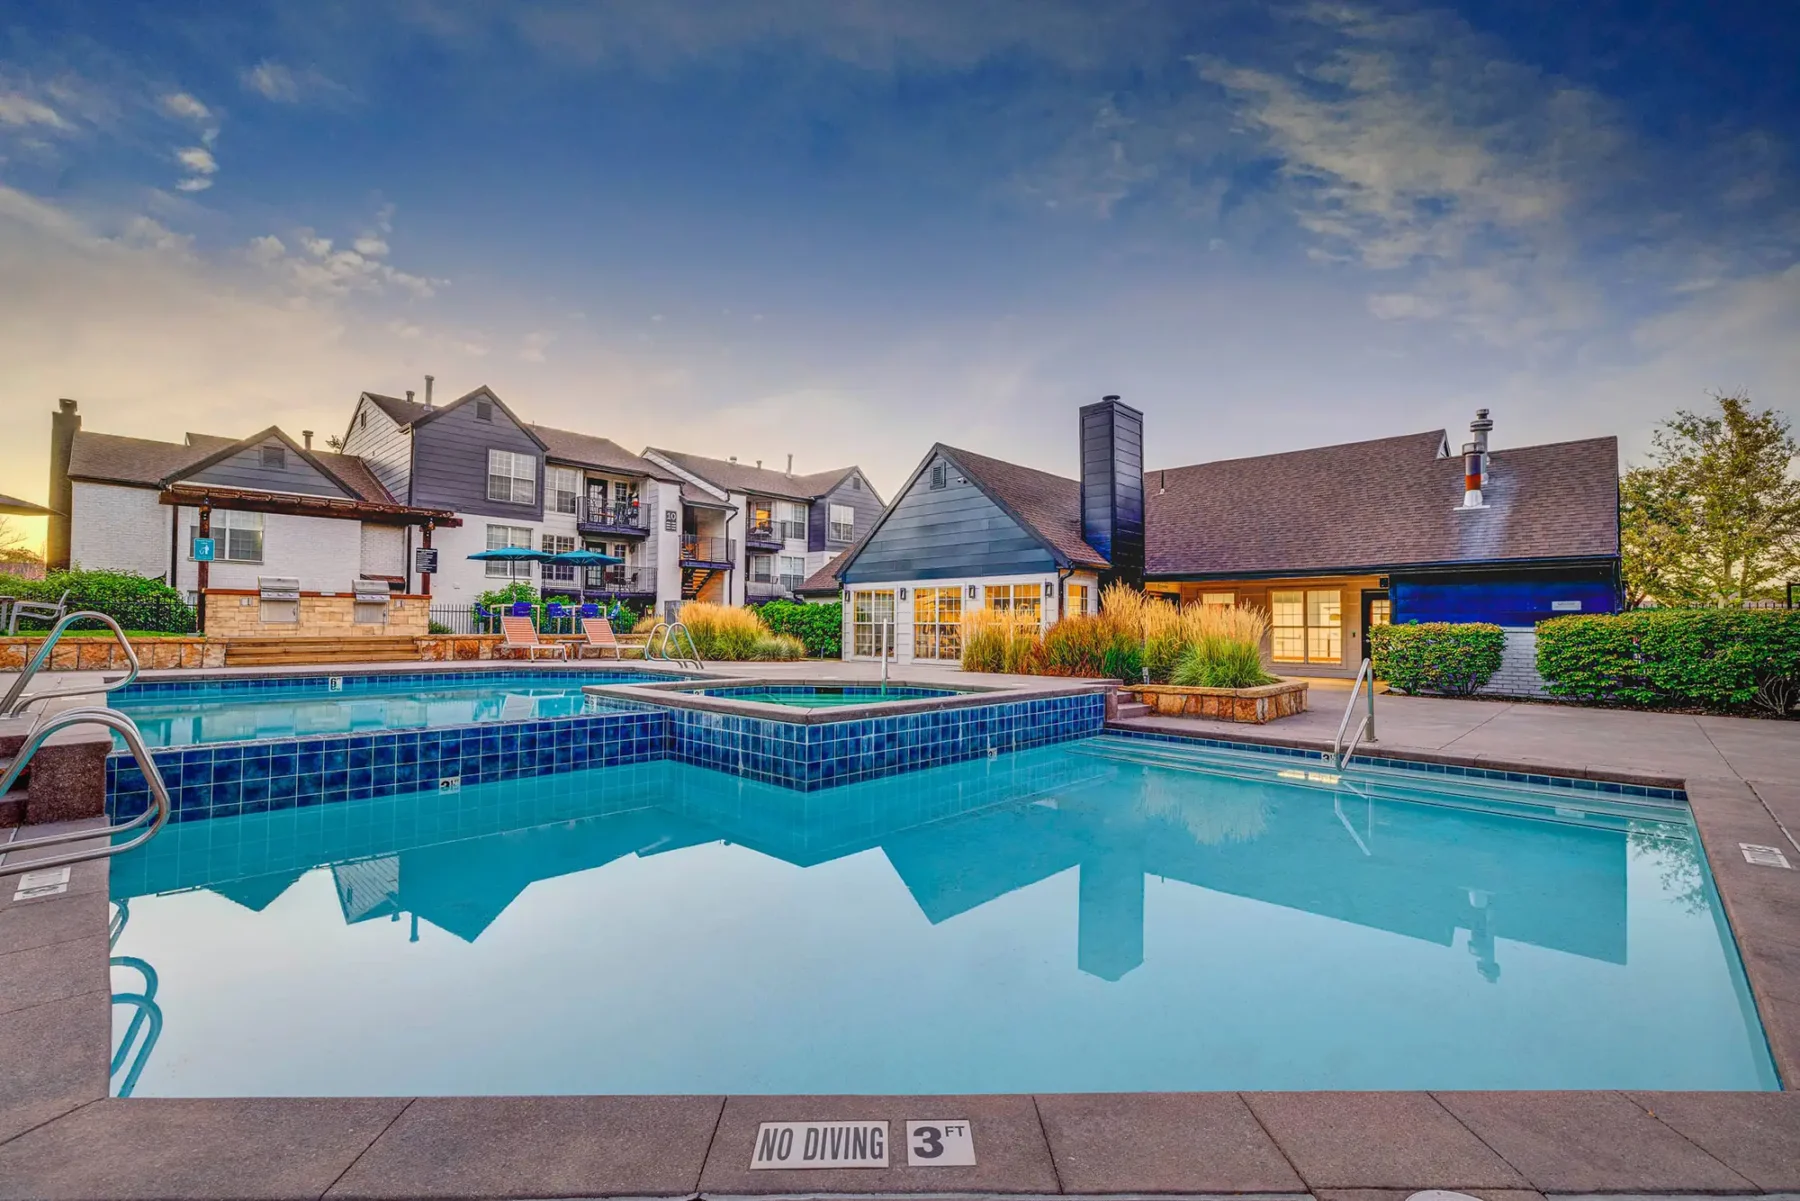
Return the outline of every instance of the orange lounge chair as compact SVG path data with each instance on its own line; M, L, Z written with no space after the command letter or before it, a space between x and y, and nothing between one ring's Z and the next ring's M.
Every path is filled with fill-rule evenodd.
M539 651L561 658L567 658L569 648L565 645L548 643L541 640L529 617L502 616L501 621L503 637L502 650L525 650L528 659L534 659Z
M622 659L621 649L607 618L585 618L580 623L585 640L578 645L578 652L584 656L588 650L603 652L610 651L615 659Z

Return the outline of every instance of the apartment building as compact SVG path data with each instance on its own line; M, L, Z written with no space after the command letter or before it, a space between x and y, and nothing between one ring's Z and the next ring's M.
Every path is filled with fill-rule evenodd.
M882 501L859 467L851 466L816 473L794 474L791 455L782 471L731 459L722 460L652 447L644 450L644 459L682 481L681 560L683 597L736 605L797 596L802 584L869 530L882 511Z

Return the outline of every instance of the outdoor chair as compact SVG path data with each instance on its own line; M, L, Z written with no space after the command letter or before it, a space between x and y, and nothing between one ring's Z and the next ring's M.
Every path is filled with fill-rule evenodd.
M530 619L533 615L534 609L532 602L518 601L512 604L510 610L511 616Z
M597 604L592 602L586 602L581 604L579 611L579 616L584 619L591 618L599 617L599 608Z
M578 646L583 657L590 650L603 653L610 650L615 659L623 659L620 645L615 636L610 622L603 618L583 618L580 624L585 640Z
M495 615L478 602L472 607L477 620L483 630L492 633L495 622Z
M19 618L26 617L41 619L53 624L66 614L69 590L66 590L54 605L44 602L25 600L14 600L7 615L7 633L11 635L16 634Z
M555 628L560 634L562 621L572 615L560 602L547 602L545 610L545 623L556 622Z
M540 640L538 633L528 617L509 615L501 618L504 637L501 650L523 650L528 659L533 659L541 652L560 658L566 658L569 650L566 645L547 643Z

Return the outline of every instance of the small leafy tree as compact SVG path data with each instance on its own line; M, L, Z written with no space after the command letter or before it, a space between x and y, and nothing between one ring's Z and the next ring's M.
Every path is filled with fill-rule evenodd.
M1637 604L1648 598L1664 605L1732 605L1779 596L1781 583L1800 570L1800 481L1792 472L1800 448L1785 417L1773 409L1753 410L1746 394L1717 395L1717 413L1678 412L1656 433L1653 463L1628 471L1621 485L1621 534L1628 599Z

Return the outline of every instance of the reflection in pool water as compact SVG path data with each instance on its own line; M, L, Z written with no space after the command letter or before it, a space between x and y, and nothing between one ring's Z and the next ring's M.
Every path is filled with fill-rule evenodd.
M1684 810L1394 772L1344 779L1251 753L1186 754L1108 736L812 793L791 792L671 761L176 826L113 865L112 891L133 907L119 950L156 966L165 1021L136 1095L967 1092L1312 1088L1774 1088L1770 1059Z

